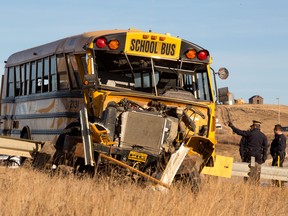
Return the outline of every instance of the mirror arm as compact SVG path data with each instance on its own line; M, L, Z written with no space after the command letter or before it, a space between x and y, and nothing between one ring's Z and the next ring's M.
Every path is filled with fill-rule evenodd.
M216 73L212 67L209 68L212 70L214 79L215 90L216 92L215 91L216 100L214 101L218 102L218 91L216 79L216 74L219 74L217 73Z

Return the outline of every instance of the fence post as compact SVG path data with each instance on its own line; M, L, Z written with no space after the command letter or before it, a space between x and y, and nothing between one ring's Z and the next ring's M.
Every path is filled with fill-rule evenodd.
M250 176L249 181L251 183L258 184L260 180L261 169L261 165L255 162L255 157L251 157L251 161L249 165L248 165L250 169L250 171L248 174L249 178Z
M276 180L276 183L275 181L272 183L276 184L274 185L281 188L282 186L282 181L280 180ZM278 159L277 162L277 167L280 167L281 159L279 154L277 158Z

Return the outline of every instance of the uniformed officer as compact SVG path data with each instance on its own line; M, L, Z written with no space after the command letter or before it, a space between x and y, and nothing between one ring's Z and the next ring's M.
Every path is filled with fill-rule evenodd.
M228 125L235 133L244 137L245 137L246 141L246 145L245 152L243 160L243 162L247 162L250 163L251 161L251 157L255 157L255 161L259 164L261 164L265 162L267 158L267 147L268 149L267 141L267 137L260 131L260 127L261 123L260 121L253 120L253 124L251 126L251 130L241 130L235 127L234 126L230 121Z
M272 166L278 166L278 156L280 157L279 166L282 167L283 167L283 163L285 158L286 152L286 137L283 133L282 125L278 124L274 126L274 132L275 136L271 144L270 151L270 153L273 159L272 164Z
M242 136L242 137L239 144L239 151L242 162L247 162L244 160L246 160L247 144L247 138L244 136ZM250 129L248 130L252 130L252 126L254 125L250 125Z

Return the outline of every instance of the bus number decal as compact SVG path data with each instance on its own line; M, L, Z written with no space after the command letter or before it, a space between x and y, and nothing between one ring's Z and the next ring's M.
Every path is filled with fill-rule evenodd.
M70 107L69 105L70 109L79 109L79 101L77 100L70 100Z

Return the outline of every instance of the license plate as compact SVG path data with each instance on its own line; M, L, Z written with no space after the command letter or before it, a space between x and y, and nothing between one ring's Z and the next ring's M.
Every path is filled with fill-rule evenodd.
M146 154L133 151L130 151L128 158L128 159L140 162L145 162L147 159L148 155Z

